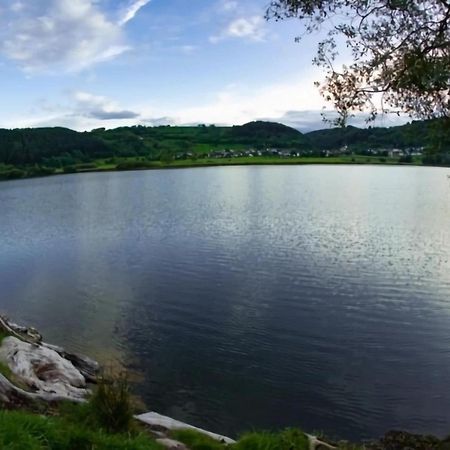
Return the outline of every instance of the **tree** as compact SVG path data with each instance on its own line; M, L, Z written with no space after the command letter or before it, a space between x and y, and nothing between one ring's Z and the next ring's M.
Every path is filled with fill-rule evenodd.
M300 19L304 23L308 34L327 27L326 37L320 42L314 63L327 69L326 81L320 88L325 99L333 104L339 115L338 124L345 125L347 120L355 111L370 110L372 120L380 112L406 113L413 117L424 119L444 117L448 122L450 115L450 0L277 0L271 2L266 14L266 18L278 20L290 18ZM334 66L341 37L352 53L353 63L338 70Z

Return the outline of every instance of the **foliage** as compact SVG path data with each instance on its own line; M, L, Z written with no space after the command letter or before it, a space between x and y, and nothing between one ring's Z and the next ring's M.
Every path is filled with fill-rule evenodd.
M202 433L198 432L194 430L185 429L183 430L177 430L171 431L170 436L174 439L183 443L191 450L224 450L226 447L221 443Z
M161 450L160 446L145 435L137 435L133 437L126 435L109 435L101 431L93 431L83 426L66 421L62 418L46 417L23 412L12 412L0 411L0 448L11 450L93 450Z
M125 373L114 374L105 372L98 378L98 385L90 401L92 414L100 426L111 432L124 432L129 430L133 416L133 411L131 398L127 376Z
M47 161L46 166L51 166L56 165L52 158L56 157L61 158L57 163L57 167L74 164L75 160L84 158L87 156L91 158L95 157L99 157L108 152L107 146L99 139L96 136L89 133L80 133L64 128L41 128L37 129L18 129L10 130L0 129L0 163L9 164L18 166L27 164L31 165Z
M304 156L322 156L324 150L336 150L346 146L351 151L363 154L369 149L409 149L423 147L442 154L450 151L450 122L447 130L439 120L413 122L403 126L387 128L370 127L364 129L352 127L319 130L304 134L284 125L268 122L252 122L241 126L227 127L123 127L112 130L98 129L86 134L60 128L55 129L45 128L30 130L0 130L0 181L28 177L50 175L54 173L73 173L81 171L146 169L167 166L242 164L287 163L292 159L275 159L268 153L253 159L242 157L234 159L208 159L208 154L216 152L275 149L299 152ZM445 165L446 157L437 156L429 159L430 164L435 160ZM21 139L22 133L27 136L24 147ZM16 149L12 153L10 143ZM66 140L74 144L66 145Z
M132 160L128 160L130 161L124 161L118 164L116 167L117 170L129 170L146 169L150 168L155 167L155 163L150 162L146 161Z
M373 118L380 109L384 111L405 112L417 118L450 117L450 8L450 2L442 0L274 0L267 11L267 18L283 19L288 18L299 18L305 25L307 32L311 33L325 27L329 29L327 36L319 45L315 63L327 69L327 78L321 89L325 99L333 103L340 116L338 122L344 125L353 111L370 108ZM334 66L341 37L352 53L353 63L338 70ZM378 101L381 95L380 106Z
M235 142L255 146L271 147L274 146L282 148L287 148L291 147L300 148L305 148L309 146L308 139L305 137L298 131L292 128L278 123L257 121L246 124L242 126L233 126L231 129L231 134Z
M309 450L309 441L306 435L299 430L295 429L288 429L278 433L250 433L245 435L233 446L233 450Z
M388 149L397 148L404 149L422 147L427 147L439 139L443 139L443 135L434 137L436 132L435 121L414 121L409 124L387 128L371 127L362 129L352 126L342 127L313 131L307 135L314 144L314 146L324 149L332 149L341 147L347 145L352 149L357 150L361 150L370 148L375 149Z
M425 156L423 160L423 164L427 165L438 166L446 166L446 167L450 166L450 153L436 153L434 154L430 154Z
M309 450L309 442L308 438L304 433L297 429L287 429L278 433L260 432L255 432L244 434L237 443L230 446L221 443L201 433L194 430L179 430L171 432L171 437L185 444L191 450L224 450L227 448L234 450Z

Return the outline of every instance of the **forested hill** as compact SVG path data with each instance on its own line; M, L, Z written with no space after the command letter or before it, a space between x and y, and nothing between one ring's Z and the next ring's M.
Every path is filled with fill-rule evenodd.
M80 133L69 129L56 127L57 128L16 129L12 130L0 129L0 163L19 166L40 163L66 155L70 155L74 158L93 158L111 154L111 151L102 139L90 133Z
M350 126L343 128L338 128L319 130L308 133L306 136L314 146L329 150L347 145L356 150L371 148L398 148L402 149L407 148L434 146L441 146L443 150L450 150L450 130L442 127L442 123L435 121L414 121L405 125L386 128L377 127L361 128Z
M175 126L146 127L142 126L124 127L111 130L97 129L90 132L77 132L63 128L18 129L10 130L0 129L0 164L19 167L34 165L49 167L62 167L74 164L85 163L101 158L137 156L152 160L173 158L181 153L201 156L215 151L261 149L273 148L300 151L319 152L325 149L337 149L346 145L351 149L378 148L406 148L426 146L436 140L435 122L415 122L400 127L359 129L355 127L322 130L304 134L294 129L278 123L260 121L232 127L204 126L179 127ZM449 132L441 132L438 140L442 150L449 151Z
M207 126L179 127L164 126L156 127L139 126L118 128L112 130L98 129L88 132L79 133L65 128L49 128L0 130L0 163L13 165L46 164L53 165L55 159L62 159L62 165L104 157L121 156L145 156L158 159L162 153L175 154L182 152L207 153L211 151L232 148L262 147L295 148L304 149L310 146L309 140L299 131L281 124L268 122L253 122L242 126L224 127Z

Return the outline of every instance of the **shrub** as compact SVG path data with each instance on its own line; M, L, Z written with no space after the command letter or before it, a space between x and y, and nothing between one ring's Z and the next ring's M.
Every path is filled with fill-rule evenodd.
M74 166L64 166L63 168L63 172L66 173L76 173L77 171L76 167Z
M94 418L100 426L111 432L115 433L129 431L133 415L132 404L128 380L126 373L113 374L111 373L103 373L99 378L97 388L90 400L91 412Z
M117 170L133 170L151 168L156 166L155 164L148 161L143 161L133 160L131 161L124 161L118 164L116 167Z
M13 168L8 170L0 172L0 179L10 180L14 179L18 179L22 178L26 176L26 172L23 170L17 168Z
M98 166L94 163L80 163L75 166L77 170L90 170L98 168L96 167Z
M413 161L413 159L411 155L404 155L399 158L399 163L412 163Z

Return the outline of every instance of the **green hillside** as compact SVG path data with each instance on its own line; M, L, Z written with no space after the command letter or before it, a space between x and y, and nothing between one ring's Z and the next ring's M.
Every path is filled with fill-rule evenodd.
M450 130L446 130L442 128L442 122L436 121L414 121L405 125L386 128L377 127L359 128L353 126L349 126L345 128L338 128L319 130L305 134L314 148L333 149L347 145L356 150L361 150L371 148L384 148L388 149L395 148L404 149L418 147L428 147L434 144L443 145L448 149L450 148Z
M436 121L416 121L403 126L387 128L360 128L349 126L345 128L326 129L303 134L297 130L278 123L258 121L239 126L226 127L214 126L166 126L150 127L140 126L124 127L108 130L102 128L87 132L78 132L63 128L49 128L0 130L0 178L16 178L49 174L55 172L70 172L101 169L106 170L153 167L161 164L169 164L176 160L193 160L197 165L237 163L236 157L244 163L257 163L252 157L266 158L263 162L268 163L277 158L305 157L339 156L344 148L348 154L387 156L389 149L403 149L406 157L414 149L420 151L424 149L427 154L424 162L429 164L450 165L450 130ZM383 155L373 149L384 150ZM409 159L399 162L413 162Z

